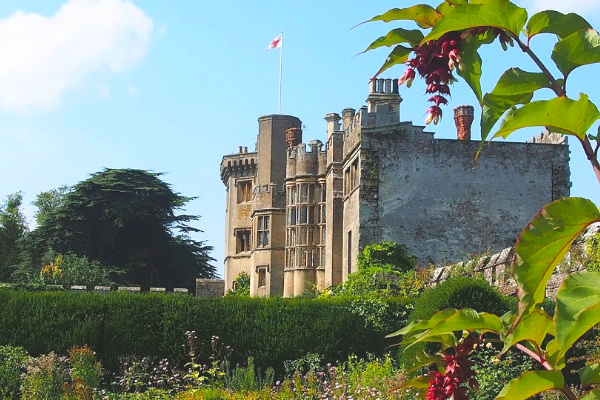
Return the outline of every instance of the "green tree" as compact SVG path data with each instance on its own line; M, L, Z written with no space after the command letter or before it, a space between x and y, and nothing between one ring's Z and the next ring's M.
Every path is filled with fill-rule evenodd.
M417 74L424 78L432 104L427 111L426 123L437 123L442 115L441 105L447 104L451 86L457 73L470 86L481 108L482 147L486 138L507 137L518 129L537 126L547 127L554 132L572 136L578 140L600 183L600 165L598 159L599 137L588 132L600 118L597 108L583 92L575 99L568 98L567 79L574 69L600 62L600 34L580 15L546 11L529 16L526 10L507 0L447 0L435 7L425 4L391 10L369 21L413 21L420 30L397 28L372 43L367 50L384 46L395 46L376 75L394 65L406 63L408 67L398 82L409 86ZM580 337L600 322L600 271L568 274L556 295L556 306L552 314L542 308L547 284L553 272L568 251L572 243L590 224L600 221L600 211L591 201L580 198L563 198L544 207L523 230L517 242L513 272L517 286L518 309L501 317L468 309L445 309L422 321L415 321L390 336L404 335L402 344L408 347L423 342L440 342L442 350L436 354L425 354L415 358L415 367L435 364L437 368L404 384L419 389L421 397L433 400L468 399L468 386L474 387L475 374L467 357L479 344L497 342L502 348L498 357L514 347L531 357L540 369L524 373L507 384L495 399L525 400L547 391L559 391L570 400L600 398L600 364L591 364L579 370L580 386L575 391L565 378L566 354ZM482 61L477 49L498 39L504 50L513 45L529 57L540 72L531 72L512 67L502 75L492 91L484 95L481 85ZM550 69L530 47L531 40L541 34L550 34L556 41L549 59L555 64ZM532 100L539 89L555 96L548 100ZM494 126L502 118L501 124L493 134Z
M163 174L133 169L107 169L94 174L90 178L77 184L59 200L59 206L44 215L41 225L31 233L27 246L29 261L26 266L32 276L38 274L45 253L51 250L59 254L73 253L98 262L104 266L111 266L125 272L120 279L130 283L146 286L155 285L192 287L196 277L210 278L215 276L215 268L210 264L213 260L208 253L213 249L200 241L192 240L189 234L201 231L188 223L198 220L198 216L177 214L191 198L173 192L170 186L159 178Z
M48 191L42 192L37 195L36 200L32 204L36 206L37 210L35 216L37 225L43 225L46 220L48 219L50 214L60 208L66 195L70 192L71 188L65 185L63 185L56 189L52 189Z
M240 272L235 279L235 288L228 291L227 295L243 296L247 297L250 296L250 275L245 272Z
M6 200L0 207L0 282L8 282L21 259L20 256L19 242L24 236L28 230L26 219L21 210L22 204L22 193L20 192L14 194L8 195Z

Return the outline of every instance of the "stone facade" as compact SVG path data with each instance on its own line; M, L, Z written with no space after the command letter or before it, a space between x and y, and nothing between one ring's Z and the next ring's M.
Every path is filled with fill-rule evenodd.
M513 244L521 229L542 206L558 198L569 195L569 149L562 137L544 133L529 143L496 142L485 146L476 163L475 158L480 142L470 140L470 125L473 118L473 107L461 106L455 110L458 140L435 139L433 134L407 122L400 122L400 98L396 80L379 79L372 82L366 106L357 111L349 108L326 115L327 141L302 143L301 121L293 116L272 115L259 118L259 130L256 150L249 153L245 147L240 147L238 153L224 156L221 165L221 177L227 189L225 280L225 291L232 288L237 275L244 271L251 276L251 295L298 295L314 287L321 289L341 283L356 269L356 256L365 245L386 240L404 244L409 252L417 256L421 264L459 262L470 255L498 251Z

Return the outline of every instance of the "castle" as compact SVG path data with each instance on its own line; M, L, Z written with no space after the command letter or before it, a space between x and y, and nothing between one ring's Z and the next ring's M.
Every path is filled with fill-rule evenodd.
M461 261L470 255L499 250L512 245L525 225L543 205L570 194L569 148L563 136L546 133L527 143L495 142L485 147L475 166L474 158L481 142L471 140L472 106L462 106L455 109L457 139L436 139L433 134L409 122L400 122L400 98L396 79L375 79L371 83L366 105L357 111L350 108L326 115L327 143L316 140L303 144L300 118L287 115L269 115L260 117L256 149L249 153L247 147L239 147L238 153L224 156L220 168L222 180L226 187L225 291L235 288L235 279L242 271L250 275L252 296L296 296L313 287L321 289L344 282L349 274L357 270L356 256L365 245L383 241L394 241L404 245L423 264Z

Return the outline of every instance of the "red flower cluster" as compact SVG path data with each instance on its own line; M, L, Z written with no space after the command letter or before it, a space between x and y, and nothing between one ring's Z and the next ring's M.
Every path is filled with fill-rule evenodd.
M407 62L409 66L402 76L399 80L399 85L406 83L409 88L415 76L415 70L424 78L427 85L426 93L434 95L427 100L435 104L426 110L427 112L426 124L433 122L437 124L442 115L441 104L447 104L447 100L444 96L450 94L449 84L455 80L452 74L455 66L462 70L463 66L460 56L461 46L461 36L460 32L450 32L445 34L438 39L427 42L414 49L415 57Z
M467 382L471 387L475 387L477 383L474 378L475 373L471 368L472 363L467 358L470 353L474 348L476 342L472 340L466 340L455 348L455 353L444 357L444 361L446 364L445 373L443 374L438 371L432 372L434 379L430 381L429 387L427 391L427 400L444 400L448 399L461 400L469 400L466 393L467 387L462 384Z

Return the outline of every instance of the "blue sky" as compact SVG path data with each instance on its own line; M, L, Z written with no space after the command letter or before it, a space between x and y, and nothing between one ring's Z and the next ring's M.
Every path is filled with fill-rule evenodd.
M277 112L279 50L264 51L271 40L284 30L282 113L298 116L305 123L304 140L325 139L325 114L348 107L361 108L368 93L368 80L387 56L387 48L353 58L372 41L396 26L377 22L350 29L355 25L390 8L408 6L411 2L381 0L375 3L353 0L341 2L313 1L209 1L39 0L2 1L0 5L0 200L12 192L23 191L26 215L32 224L35 208L30 204L38 193L63 185L72 185L105 168L138 168L167 173L163 177L180 194L199 197L188 205L186 212L203 216L197 226L205 231L195 237L213 246L217 269L222 273L225 189L220 180L219 165L223 155L236 152L239 145L255 148L258 116ZM499 75L512 65L536 72L535 66L514 48L503 54L496 44L484 52L484 91L490 91ZM588 197L599 203L600 189L576 142L571 139L573 195ZM559 0L520 0L519 5L581 12L595 28L600 26L600 3L596 0L568 1L568 10ZM415 82L411 90L402 87L401 119L423 124L427 105L423 82ZM455 136L451 108L461 104L475 104L475 99L463 82L454 84L452 100L440 125L430 127L441 139ZM584 90L599 105L598 65L575 71L569 79L571 97ZM549 41L535 38L533 47L549 61ZM398 78L404 70L400 66L385 73L383 77ZM512 136L521 142L539 130Z

